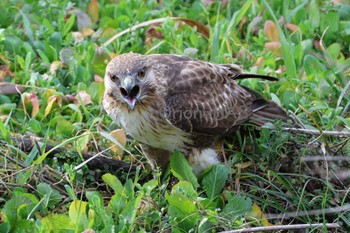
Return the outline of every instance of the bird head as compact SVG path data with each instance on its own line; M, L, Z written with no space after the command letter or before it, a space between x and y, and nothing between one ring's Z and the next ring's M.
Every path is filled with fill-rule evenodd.
M140 102L147 96L149 89L148 87L152 77L148 62L143 55L132 53L126 53L128 54L123 54L111 60L107 66L105 76L105 85L106 91L115 98L128 105L131 110L134 110L135 106Z

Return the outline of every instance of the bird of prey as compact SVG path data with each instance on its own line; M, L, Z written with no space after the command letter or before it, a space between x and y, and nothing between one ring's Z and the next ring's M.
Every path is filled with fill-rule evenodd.
M215 64L182 56L165 54L144 55L133 53L127 53L118 56L111 60L107 66L104 80L105 84L105 92L103 98L103 107L112 119L130 135L140 143L143 152L154 169L157 165L165 169L172 153L176 150L184 154L192 167L194 173L198 175L203 169L220 162L214 148L214 144L236 131L241 123L248 122L259 125L279 119L285 121L289 119L285 111L274 102L266 100L258 93L246 87L239 85L236 80L246 78L262 78L270 80L276 80L272 77L250 74L245 74L237 65L229 64Z

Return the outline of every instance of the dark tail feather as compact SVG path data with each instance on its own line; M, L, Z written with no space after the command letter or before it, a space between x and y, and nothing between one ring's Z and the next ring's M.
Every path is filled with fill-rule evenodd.
M285 121L292 120L282 108L278 106L275 102L262 99L258 99L253 102L253 113L250 119L251 122L260 126L261 126L268 122L273 122L276 120L280 120Z
M271 81L278 81L278 79L274 77L265 75L255 74L243 73L241 73L236 76L232 78L235 80L251 78L259 78Z
M255 99L252 104L253 113L249 121L257 125L261 126L268 122L273 122L276 120L288 121L289 120L294 121L287 114L285 110L272 101L265 100L260 94L249 88L242 86L244 88L252 94L255 98Z

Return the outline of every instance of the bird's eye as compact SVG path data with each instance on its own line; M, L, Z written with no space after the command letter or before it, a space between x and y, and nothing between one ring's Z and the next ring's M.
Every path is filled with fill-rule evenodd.
M115 82L119 80L118 76L114 75L110 75L110 77L111 81Z
M143 69L138 72L138 77L143 78L145 75L145 69Z

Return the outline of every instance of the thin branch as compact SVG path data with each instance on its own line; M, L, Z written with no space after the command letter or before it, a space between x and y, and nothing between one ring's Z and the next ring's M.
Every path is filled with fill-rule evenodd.
M234 230L218 232L221 233L236 233L255 232L259 232L263 231L264 232L268 231L283 230L303 229L314 228L319 227L319 228L323 227L330 228L340 228L340 225L336 223L330 223L322 224L324 223L320 223L316 224L303 224L283 225L277 225L261 227L255 227L244 229Z
M308 216L315 216L325 214L337 214L340 212L349 212L350 210L350 204L344 204L346 205L334 207L325 209L321 209L305 211L301 211L291 212L280 214L266 214L266 218L269 219L286 219L299 217Z
M350 132L344 131L332 131L324 130L326 131L314 130L309 129L293 128L284 128L284 130L294 132L309 134L314 135L320 135L333 136L337 136L341 137L346 136L350 136Z
M113 36L104 43L103 46L104 47L108 46L110 44L116 39L123 35L142 27L148 26L153 24L165 22L165 21L170 20L180 21L185 23L191 26L195 25L197 27L197 31L203 35L208 38L209 36L209 32L208 28L204 25L200 23L194 21L190 19L179 17L163 17L165 18L160 18L154 19L140 23L140 24L133 25L132 27L128 28L117 34Z
M334 161L338 162L342 161L346 161L350 162L350 157L348 156L305 156L307 157L302 157L299 159L303 162L307 162L320 161L325 161L323 160L330 161Z

